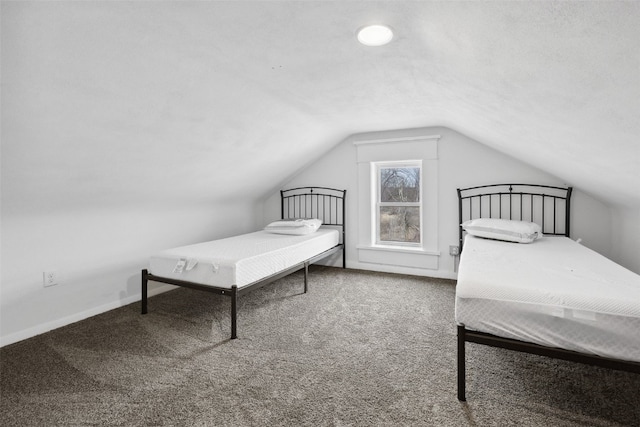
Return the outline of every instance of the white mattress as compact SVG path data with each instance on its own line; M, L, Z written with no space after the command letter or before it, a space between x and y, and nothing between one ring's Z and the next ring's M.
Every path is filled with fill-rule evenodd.
M339 242L339 232L334 229L321 229L314 233L301 236L277 234L260 231L218 240L165 250L151 257L148 271L155 276L174 279L223 288L231 288L233 284L240 288L284 270L336 246ZM181 260L186 265L180 273L178 264Z
M485 239L467 235L461 256L456 293L455 320L468 329L539 344L624 360L640 361L640 276L566 237L544 237L530 244L511 243Z

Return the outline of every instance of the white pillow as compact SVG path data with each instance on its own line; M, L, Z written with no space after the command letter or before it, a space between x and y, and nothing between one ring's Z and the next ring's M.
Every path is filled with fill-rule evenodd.
M490 218L480 218L467 221L462 224L463 229L469 233L475 236L520 243L530 243L542 236L542 229L538 224L526 221L522 221Z
M289 220L283 220L272 222L264 228L265 231L278 234L301 235L310 234L318 230L322 223L321 219L291 219Z

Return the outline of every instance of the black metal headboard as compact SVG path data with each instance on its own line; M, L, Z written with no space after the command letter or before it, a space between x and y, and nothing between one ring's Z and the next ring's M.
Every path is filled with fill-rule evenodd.
M343 247L343 266L346 266L346 248L345 239L346 207L345 203L346 195L346 190L335 189L324 187L301 187L285 190L281 190L281 219L300 218L318 218L323 221L323 225L340 227L341 233L341 240Z
M461 189L457 189L459 210L459 242L461 250L463 243L463 230L461 225L464 221L477 218L498 218L520 220L534 222L541 226L544 234L570 236L570 202L572 187L560 187L532 184L492 184Z

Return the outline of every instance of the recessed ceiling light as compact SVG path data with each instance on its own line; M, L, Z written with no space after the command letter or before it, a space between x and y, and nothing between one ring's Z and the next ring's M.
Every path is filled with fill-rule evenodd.
M393 36L392 30L388 26L382 25L370 25L360 28L357 32L357 38L359 42L367 46L380 46L384 45L388 43L392 40Z

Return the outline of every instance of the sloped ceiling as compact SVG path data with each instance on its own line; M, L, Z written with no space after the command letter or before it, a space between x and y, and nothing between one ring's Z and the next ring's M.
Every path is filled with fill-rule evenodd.
M57 2L2 2L2 161L3 209L50 209L77 204L104 205L137 201L171 203L199 202L236 196L240 191L257 198L352 133L439 125L449 127L555 175L607 202L640 207L640 2L598 2L273 1ZM395 29L393 43L376 49L357 44L354 31L367 23L386 23Z

